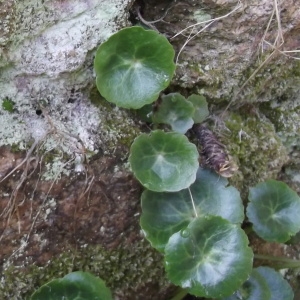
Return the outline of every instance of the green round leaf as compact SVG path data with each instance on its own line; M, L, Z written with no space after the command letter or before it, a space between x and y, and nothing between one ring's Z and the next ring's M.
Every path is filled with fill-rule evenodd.
M270 300L292 300L294 299L294 295L291 287L288 283L282 276L281 274L277 272L273 269L268 267L258 267L256 270L266 281L268 285L269 289L271 293L271 297Z
M165 249L165 262L168 278L175 284L187 289L188 292L197 296L217 298L228 296L232 294L247 278L251 272L253 256L252 250L248 246L248 240L246 235L240 227L225 220L220 217L211 216L209 217L201 217L194 220L184 229L179 232L172 235Z
M224 298L221 299L223 300L242 300L240 299L247 300L271 300L271 292L268 285L266 281L262 275L260 275L258 271L254 269L253 271L252 269L251 275L247 281L243 283L243 284L232 296ZM283 298L279 298L276 300L286 300Z
M182 95L178 93L173 93L162 96L162 101L153 116L153 123L161 123L170 125L173 130L180 133L184 134L192 127L194 122L192 118L194 114L194 108L192 104L188 101Z
M78 271L69 274L60 279L55 279L46 284L41 287L31 296L30 300L56 300L60 299L71 300L111 300L113 299L110 291L105 285L104 281L96 277L89 273L85 272Z
M152 191L178 191L188 187L195 181L197 170L199 165L198 160L198 152L196 146L188 141L186 136L173 132L166 133L160 130L155 130L150 135L142 134L136 138L131 146L129 160L133 173L143 186Z
M250 202L247 208L247 215L249 219L253 224L254 231L262 238L268 241L283 242L287 241L290 237L292 235L296 234L300 229L300 199L298 195L284 183L276 180L269 180L258 184L254 187L250 189L249 198Z
M190 96L189 96L187 100L193 104L195 111L193 117L194 122L197 123L201 123L207 118L209 114L208 105L206 100L204 96L200 95L196 95L194 94Z
M223 300L241 300L239 299L248 300L293 300L294 298L293 292L290 285L288 283L279 273L272 269L268 267L259 267L253 270L250 277L231 297L223 298Z
M150 30L146 30L141 27L129 27L121 30L112 36L98 48L95 59L94 66L97 77L96 82L98 90L106 100L124 108L132 108L136 109L153 102L158 98L159 93L169 85L175 70L174 57L174 52L173 48L166 38L155 31Z
M147 190L142 193L142 213L140 223L146 237L157 250L163 251L171 235L186 227L189 222L196 216L192 205L191 196L192 196L198 216L211 215L220 216L233 223L240 223L244 220L243 206L239 192L233 187L228 185L227 179L219 177L216 173L209 170L200 168L197 173L196 181L190 187L190 191L186 189L174 193L155 192Z

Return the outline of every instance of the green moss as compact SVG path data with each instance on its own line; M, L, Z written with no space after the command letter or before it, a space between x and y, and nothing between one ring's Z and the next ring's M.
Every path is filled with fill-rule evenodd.
M0 283L0 299L26 299L40 286L55 278L63 277L70 272L78 270L88 271L102 278L113 291L123 295L128 299L133 298L133 293L147 284L154 284L158 287L157 292L164 289L169 285L165 278L162 255L155 250L144 240L128 245L123 245L115 250L109 251L100 246L92 246L82 247L78 250L68 251L57 257L53 257L45 266L29 265L22 267L11 266L4 270L3 275L3 279Z
M22 151L19 147L19 145L17 144L12 144L10 148L11 152L14 153L20 153L18 152Z
M90 95L90 99L93 104L99 108L99 112L102 116L102 123L103 131L102 133L106 142L106 147L109 152L114 152L117 146L123 145L128 150L133 141L136 136L140 134L140 127L135 122L129 110L119 108L105 100L99 93L96 87L91 90Z
M270 57L270 53L266 53L263 57L260 58L251 70L247 70L247 74L244 81L248 80L257 70L257 72L249 81L241 93L246 102L259 102L262 98L264 102L269 101L273 101L274 99L283 98L289 99L297 94L298 89L300 81L299 72L300 66L300 62L296 60L291 64L287 62L285 56L275 56L264 65L261 64Z
M253 186L258 182L267 179L276 178L283 165L288 159L286 150L276 133L273 125L269 120L262 116L254 115L250 116L249 113L245 115L234 113L230 113L225 123L231 134L225 138L228 151L234 158L234 160L238 162L239 168L237 175L232 178L232 184L238 187L242 192L243 196L247 195L249 187Z
M107 101L101 96L96 86L95 86L90 90L89 97L89 98L92 104L98 107L99 107L103 106L108 109L112 109L113 105Z
M14 105L15 105L14 101L10 100L12 99L6 98L2 100L2 106L3 110L10 112L10 113L14 112Z

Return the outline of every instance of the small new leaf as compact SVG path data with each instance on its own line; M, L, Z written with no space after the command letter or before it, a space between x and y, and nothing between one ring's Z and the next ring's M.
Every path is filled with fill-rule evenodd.
M204 96L200 95L192 94L193 95L189 96L187 100L193 104L195 111L193 117L194 122L197 123L202 123L209 115L208 105L206 100Z
M181 94L177 93L173 93L162 96L162 101L153 116L153 122L158 123L169 124L174 131L184 134L192 127L193 123L193 116L195 110L191 102L187 101Z

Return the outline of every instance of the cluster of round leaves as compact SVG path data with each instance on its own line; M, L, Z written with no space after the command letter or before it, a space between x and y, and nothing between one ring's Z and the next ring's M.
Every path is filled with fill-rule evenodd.
M233 294L247 279L252 269L253 252L248 246L248 239L240 225L244 218L243 207L239 192L233 187L228 185L227 179L221 178L212 171L205 169L198 169L195 182L188 188L175 193L165 192L157 192L145 190L142 195L142 206L141 225L146 237L156 249L164 253L166 270L168 277L173 283L186 289L189 293L198 296L221 298Z
M163 192L157 192L145 190L142 195L142 206L141 225L146 237L154 248L165 254L165 260L167 275L172 282L186 289L189 293L199 296L234 300L243 295L243 299L276 299L293 300L293 295L291 289L282 276L274 271L266 271L271 279L267 280L258 275L256 270L251 271L253 255L251 250L248 246L248 240L240 225L244 218L243 207L239 193L234 187L228 185L227 179L221 178L210 170L204 169L198 169L196 180L189 188L175 193ZM264 239L270 241L283 242L300 230L299 218L300 198L288 186L281 182L273 180L269 180L250 189L249 202L247 209L248 218L254 225L254 230ZM268 296L261 298L256 296L268 292ZM282 283L278 290L277 286L279 279Z
M202 123L209 113L206 99L201 95L192 95L186 99L185 97L178 93L173 93L166 95L162 95L161 102L156 110L153 114L152 119L153 123L161 123L170 125L172 130L179 133L184 134L192 127L194 123Z
M143 134L136 138L131 146L129 160L134 175L146 189L142 195L142 208L141 225L146 237L155 248L164 253L167 275L173 283L186 289L189 293L199 296L229 299L259 299L254 296L269 285L267 296L262 299L293 299L288 296L284 298L273 296L269 277L271 272L260 269L252 270L253 254L246 235L240 226L244 218L242 202L239 193L234 187L228 186L228 181L209 170L199 169L197 148L183 134L196 123L201 123L208 115L207 104L204 97L195 94L187 98L177 93L162 96L154 112L151 104L158 99L159 93L169 85L175 70L174 60L174 50L165 37L152 30L146 30L140 27L133 27L121 30L100 46L96 54L95 67L99 92L109 101L121 107L139 109L145 113L147 121L166 124L171 128L172 132L156 130L148 134ZM269 241L283 242L300 230L300 221L297 217L300 211L300 201L298 196L283 183L275 181L267 181L251 188L249 198L250 202L247 209L247 215L258 235Z

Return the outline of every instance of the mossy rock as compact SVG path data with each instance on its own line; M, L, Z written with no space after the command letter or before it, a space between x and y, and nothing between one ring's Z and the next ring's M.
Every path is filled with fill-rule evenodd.
M226 135L225 140L227 149L230 154L238 164L239 168L238 172L231 180L232 184L239 188L242 192L243 198L247 195L249 187L253 186L258 182L272 178L276 178L282 167L288 160L287 152L276 132L274 126L267 118L262 115L256 114L251 115L249 114L228 113L226 117L225 125L231 134Z
M106 283L108 287L112 289L113 293L118 295L118 299L138 299L138 292L141 292L140 297L145 297L143 289L148 288L150 294L155 292L158 298L163 300L162 296L170 287L168 282L165 277L162 259L162 255L152 248L145 239L129 245L123 245L114 250L107 250L100 246L89 246L78 249L70 249L57 257L53 257L46 265L38 266L35 264L23 266L22 268L11 265L5 268L2 274L3 279L0 284L0 299L29 299L30 295L40 286L55 278L60 278L73 271L87 271L102 278Z

